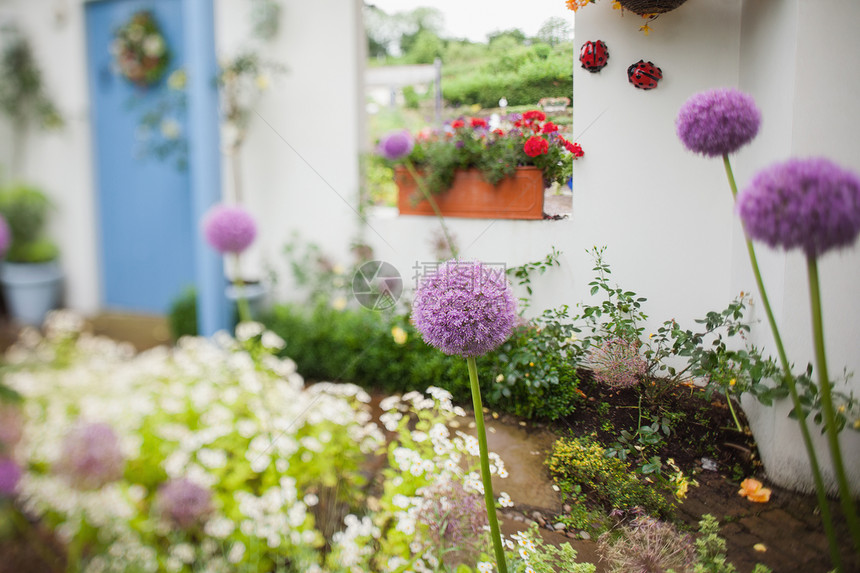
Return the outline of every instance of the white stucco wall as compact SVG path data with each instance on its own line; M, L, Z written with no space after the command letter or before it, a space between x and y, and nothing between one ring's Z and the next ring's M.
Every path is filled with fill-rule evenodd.
M96 223L86 73L83 2L79 0L62 3L36 3L23 0L7 0L2 7L4 14L15 21L28 36L43 73L43 82L67 123L62 130L51 132L32 131L27 137L23 165L11 174L16 178L41 187L57 206L50 219L48 232L60 245L62 266L65 273L65 304L86 313L95 312L99 306L99 291ZM2 149L6 153L0 160L4 166L10 167L11 157L9 147Z
M554 245L565 253L562 267L535 281L534 311L563 303L573 305L587 298L592 265L584 250L594 245L607 245L606 255L618 285L648 297L649 330L672 317L685 326L712 310L721 310L742 291L757 294L722 162L689 153L677 138L674 123L679 108L693 93L717 87L738 87L754 95L764 115L761 134L732 158L741 189L760 167L792 155L822 154L860 171L860 115L852 111L851 99L858 91L857 65L860 51L852 26L860 20L860 4L847 0L775 0L693 0L654 21L650 35L639 33L640 17L611 10L609 2L586 6L576 15L576 49L586 40L605 40L610 52L609 65L594 75L574 64L574 130L586 156L575 164L572 220L524 222L447 219L466 257L517 265L542 258ZM821 264L830 373L860 369L857 347L860 336L860 302L855 293L860 271L857 250L826 256ZM773 253L763 246L758 249L767 286L792 360L804 367L812 357L805 269L800 256ZM812 482L795 422L786 418L790 405L787 399L771 409L744 401L771 479L781 485L809 490ZM408 273L415 261L433 260L429 241L439 224L431 217L375 216L370 236L381 255ZM652 92L634 89L627 81L626 68L641 58L662 67L664 78ZM851 431L843 433L844 447L856 491L860 492L860 442ZM772 350L773 346L763 314L754 306L748 316L757 321L751 341ZM830 466L824 442L818 441L824 465Z
M345 256L355 219L353 210L358 194L358 144L363 124L363 93L360 89L364 44L360 13L361 0L318 0L314 2L283 0L282 24L279 38L262 52L263 58L281 63L287 70L262 97L243 154L243 171L248 207L258 218L261 234L244 269L259 276L265 263L284 273L286 268L281 249L293 231L338 256ZM101 301L89 102L87 93L84 18L84 0L57 2L6 0L0 4L0 17L14 20L28 34L42 68L46 87L68 123L64 129L54 133L34 132L29 137L25 163L16 175L21 179L42 187L58 206L48 231L60 243L65 276L65 304L86 314L98 313ZM247 13L250 3L240 0L216 1L216 37L218 56L231 56L251 38ZM9 165L12 149L4 142L0 147L0 164ZM225 165L225 192L230 194L230 175ZM0 135L9 131L0 117Z
M738 155L738 177L741 188L759 168L792 157L824 156L860 172L860 116L854 109L853 95L860 89L860 79L850 72L860 64L860 47L854 27L860 19L860 4L847 0L784 0L780 2L744 2L740 68L740 87L755 97L763 112L762 132L751 147ZM860 371L860 299L856 296L860 270L860 249L856 248L826 254L820 262L825 337L830 377L840 377L843 367L855 372ZM758 249L765 280L789 359L802 371L813 359L806 267L804 257L797 253L785 255L761 245ZM744 402L770 477L780 484L811 491L812 480L797 424L785 417L792 407L788 399L769 409L748 400ZM841 435L842 448L855 495L860 496L860 435L848 430ZM739 229L736 234L734 284L752 283ZM834 488L828 448L816 426L812 431L826 482ZM766 326L754 332L756 343L772 348L772 339ZM845 390L860 393L860 380L854 378Z

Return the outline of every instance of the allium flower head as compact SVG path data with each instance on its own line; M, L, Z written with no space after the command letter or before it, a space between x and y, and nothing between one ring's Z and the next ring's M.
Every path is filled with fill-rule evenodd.
M4 217L0 214L0 258L5 256L11 241L11 235L10 230L6 221Z
M57 471L63 475L78 489L87 490L96 489L121 478L123 472L124 458L119 446L119 440L111 426L101 423L88 423L74 426L66 436L63 442L61 454L56 466Z
M734 88L712 90L695 94L682 105L676 120L677 134L687 148L697 153L711 157L716 157L731 153L750 142L757 135L761 121L761 114L752 97Z
M447 354L468 357L480 356L496 348L508 338L516 323L516 300L502 270L489 268L478 262L452 260L440 265L436 272L422 279L416 291L412 314L413 323L426 342Z
M22 475L22 470L15 461L10 458L0 458L0 497L12 497L15 493L17 485Z
M218 204L211 208L203 219L203 232L206 240L213 248L222 253L240 253L253 243L257 233L256 223L251 215L241 207Z
M793 159L767 167L758 173L747 188L740 193L737 200L737 209L749 235L770 245L788 250L799 246L808 256L817 256L833 248L851 246L860 232L860 176L824 158Z
M213 510L211 491L185 478L178 478L165 483L159 489L156 503L159 513L180 528L184 530L188 530L205 523Z
M620 338L614 338L603 341L599 346L592 347L588 357L588 363L592 370L596 380L613 388L622 388L635 386L647 372L647 363L639 352L639 344Z
M395 161L403 158L407 156L411 153L414 146L414 141L410 133L406 130L402 130L389 133L380 139L377 149L378 153L388 160Z

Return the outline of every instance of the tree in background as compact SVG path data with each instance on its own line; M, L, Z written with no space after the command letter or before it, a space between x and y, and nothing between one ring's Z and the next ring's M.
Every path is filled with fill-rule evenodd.
M562 43L569 42L572 40L572 29L570 25L565 19L558 17L551 17L543 23L536 35L536 39L553 47Z

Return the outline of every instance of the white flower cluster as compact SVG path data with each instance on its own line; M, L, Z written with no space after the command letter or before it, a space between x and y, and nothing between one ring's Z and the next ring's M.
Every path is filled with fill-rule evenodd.
M365 570L430 572L439 570L442 555L458 548L438 546L429 536L426 523L422 523L421 517L433 503L440 504L443 510L455 501L437 497L431 502L434 491L445 490L447 484L456 483L462 486L460 491L483 494L483 486L479 472L479 448L477 438L461 431L452 432L447 424L457 416L465 416L463 409L452 404L451 394L440 388L430 387L426 394L412 392L383 399L379 405L383 412L378 418L387 431L397 433L389 449L390 467L397 473L385 481L385 493L381 501L382 510L365 523L365 527L375 527L372 534L358 531L356 522L343 533L336 536L336 554L348 556L352 572ZM509 474L498 454L490 453L490 472L503 478ZM511 498L502 492L499 501L504 508L512 505ZM376 560L371 562L371 548L376 542L382 547L376 551ZM388 541L406 537L408 551L403 551L404 544ZM364 570L356 564L363 558Z
M319 502L314 492L332 479L349 480L349 471L384 442L368 411L369 395L356 386L320 384L306 388L292 360L276 358L271 352L282 347L284 342L258 325L242 324L236 339L222 333L211 339L184 337L173 350L161 347L136 355L126 346L81 332L82 321L66 312L50 316L44 338L29 330L5 357L14 367L4 382L24 396L25 426L19 452L26 468L42 468L25 473L19 485L21 507L36 517L51 516L61 540L73 544L84 523L97 531L97 554L81 565L83 571L178 570L225 571L254 568L246 545L257 547L253 562L268 567L259 550L290 557L305 570L316 569L316 549L323 541L308 506ZM80 420L107 424L116 432L126 465L125 478L96 491L79 492L54 471L68 429ZM213 492L214 512L193 539L175 530L155 509L154 498L165 479L185 478Z

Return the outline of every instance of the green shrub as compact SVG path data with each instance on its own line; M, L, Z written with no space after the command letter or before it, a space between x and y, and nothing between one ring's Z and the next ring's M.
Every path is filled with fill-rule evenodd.
M591 437L584 436L576 438L563 438L556 441L547 463L551 474L565 496L576 501L581 493L601 505L605 511L615 510L630 511L638 507L652 514L667 516L672 507L667 498L659 493L654 485L639 480L630 470L629 466L619 459L606 457L606 450Z
M419 109L420 105L420 99L414 87L415 86L404 86L402 90L405 102L405 106L409 109Z
M190 287L183 291L177 298L172 301L169 312L168 319L172 339L176 341L183 336L195 336L198 334L197 323L197 312L196 305L197 299L196 288Z
M449 390L457 402L468 403L471 396L466 361L459 357L449 356L426 344L405 316L386 314L361 308L337 310L324 302L310 308L305 305L282 304L275 306L262 320L266 327L282 337L287 345L281 353L293 359L302 375L311 380L346 381L365 387L394 393L425 389L429 386L437 386ZM504 352L504 348L515 348L523 335L515 335L503 348L477 360L482 391L487 406L524 417L553 419L570 412L579 397L577 390L578 381L572 368L561 364L562 359L556 353L547 353L540 364L534 367L519 362L512 367L509 353L517 357L517 352ZM545 371L550 378L538 380L533 374ZM517 377L515 372L531 370L532 375ZM398 340L394 330L405 336L405 340ZM505 381L503 385L497 381L499 374Z
M25 185L17 185L0 191L0 211L9 226L11 241L6 256L6 261L20 263L39 263L51 261L57 258L59 250L56 244L43 236L44 230L52 204L45 194L37 188Z

